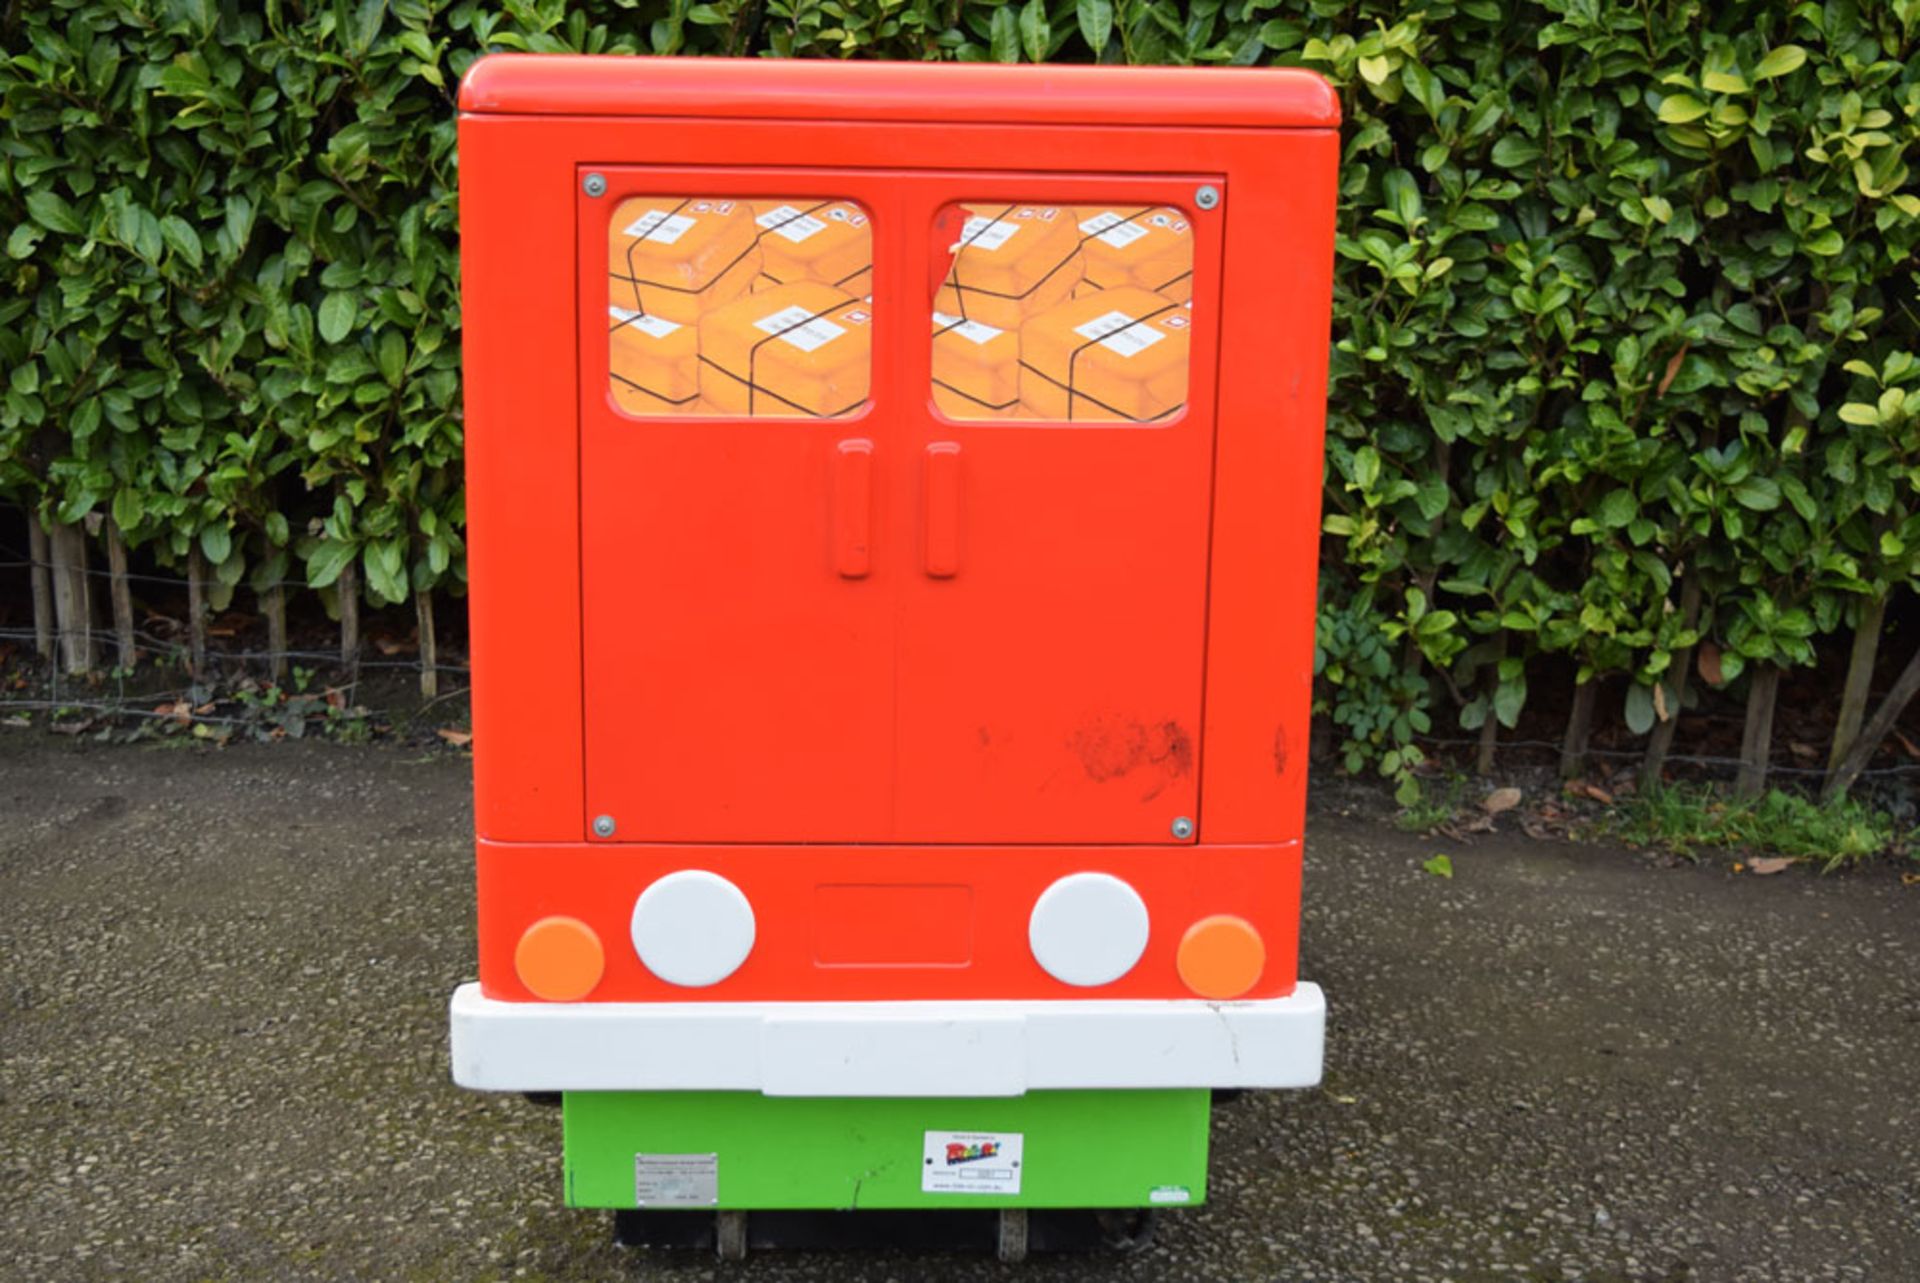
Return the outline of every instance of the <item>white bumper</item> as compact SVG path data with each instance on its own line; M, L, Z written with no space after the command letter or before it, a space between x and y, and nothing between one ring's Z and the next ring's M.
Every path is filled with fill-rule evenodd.
M1321 1075L1325 1006L1319 986L1302 983L1286 998L1240 1002L1122 1000L756 1003L543 1003L490 1001L471 983L456 989L450 1004L453 1078L462 1087L494 1091L742 1089L777 1096L1017 1096L1029 1090L1222 1087L1295 1088L1316 1085Z

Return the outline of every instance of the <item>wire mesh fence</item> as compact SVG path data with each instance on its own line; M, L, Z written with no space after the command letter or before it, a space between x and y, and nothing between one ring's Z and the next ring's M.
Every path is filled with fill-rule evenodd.
M14 725L43 720L55 730L186 732L221 739L243 732L262 738L301 737L316 726L351 738L431 721L464 720L467 668L459 649L442 647L437 614L450 614L454 640L464 637L464 616L423 592L404 605L371 609L363 618L353 583L335 584L329 613L316 586L293 575L223 586L174 573L149 555L130 562L123 548L100 563L85 547L42 536L24 510L0 505L0 518L12 518L14 534L0 534L0 718ZM105 542L107 531L68 527L71 536ZM26 525L29 548L14 537Z
M302 577L289 576L234 585L264 605L275 591L299 591L308 609L299 623L300 642L271 643L271 636L289 637L285 621L276 630L260 615L236 610L207 611L190 578L155 568L107 567L38 556L0 537L0 716L17 720L43 714L58 729L115 722L170 727L206 727L271 735L302 734L308 721L356 730L438 710L463 719L469 669L458 652L436 645L432 598L379 611L365 621L321 617L312 608L319 588ZM109 591L90 595L65 619L50 594L32 593L33 626L10 623L8 575L17 582L32 576L74 575ZM1667 751L1662 764L1710 776L1733 776L1751 763L1729 754ZM1765 769L1770 777L1816 784L1830 775L1830 767L1797 762L1791 747L1776 746ZM1857 778L1889 780L1920 776L1920 760L1885 762L1863 768ZM1497 742L1504 755L1562 753L1560 742L1514 736ZM1416 741L1427 750L1470 752L1484 743L1476 738L1421 734ZM1583 754L1598 762L1639 763L1646 750L1589 744ZM143 593L141 618L108 620L102 604L131 605L124 589ZM121 647L114 663L95 652L113 642ZM464 634L464 610L453 628L456 637ZM340 644L320 643L330 630ZM71 645L75 631L85 635L84 643Z

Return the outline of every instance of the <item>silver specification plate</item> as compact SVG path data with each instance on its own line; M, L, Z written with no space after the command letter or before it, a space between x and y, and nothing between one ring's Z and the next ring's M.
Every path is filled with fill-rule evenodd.
M635 1158L635 1200L638 1207L712 1207L718 1203L718 1163L716 1153L690 1154L636 1153Z

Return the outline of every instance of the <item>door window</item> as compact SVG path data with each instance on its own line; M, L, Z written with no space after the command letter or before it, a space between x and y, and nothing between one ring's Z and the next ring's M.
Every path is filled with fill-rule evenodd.
M872 221L859 204L843 200L642 195L624 201L614 210L609 229L609 375L614 404L630 415L828 418L854 414L867 402L871 384Z
M1178 208L1140 204L1074 205L999 201L955 203L941 208L934 221L934 262L941 271L932 307L932 401L948 420L1150 424L1172 420L1185 407L1190 374L1194 245L1191 224Z

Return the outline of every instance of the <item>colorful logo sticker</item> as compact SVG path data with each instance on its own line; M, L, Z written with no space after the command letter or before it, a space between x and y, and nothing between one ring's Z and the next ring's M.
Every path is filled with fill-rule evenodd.
M923 1136L922 1193L1016 1195L1020 1193L1023 1164L1023 1133L927 1131Z

